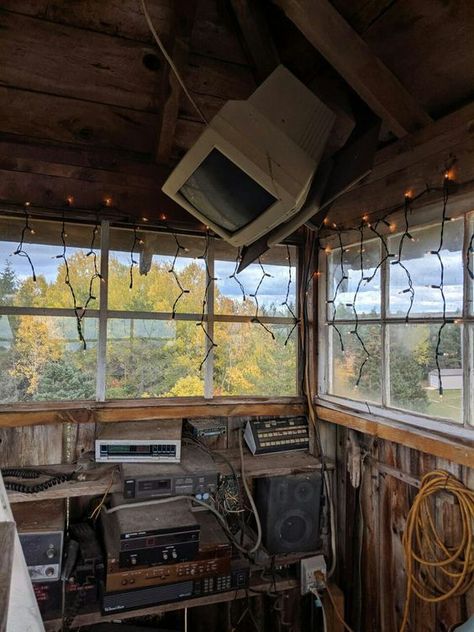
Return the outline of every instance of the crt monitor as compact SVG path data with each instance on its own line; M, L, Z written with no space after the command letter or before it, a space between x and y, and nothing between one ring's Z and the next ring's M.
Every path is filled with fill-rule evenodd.
M256 91L247 101L229 101L213 119L164 184L163 191L214 231L236 247L249 244L290 218L301 208L325 147L335 116L321 101L281 65Z

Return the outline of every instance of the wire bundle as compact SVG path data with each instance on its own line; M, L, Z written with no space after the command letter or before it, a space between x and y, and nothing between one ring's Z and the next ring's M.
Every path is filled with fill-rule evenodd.
M41 470L35 469L9 468L1 469L2 476L5 478L14 478L28 480L38 479L42 476L48 476L48 480L34 484L26 484L22 482L16 481L5 480L4 483L6 490L31 494L43 491L72 479L74 473L52 475Z
M413 593L425 602L438 603L464 594L474 583L474 543L473 539L474 509L474 491L470 490L460 481L448 472L437 470L423 476L421 487L408 514L403 540L407 578L407 591L402 622L400 632L405 631L408 621L410 603ZM460 515L460 533L458 542L452 546L447 546L441 538L437 530L432 510L434 496L441 493L451 494L457 502Z

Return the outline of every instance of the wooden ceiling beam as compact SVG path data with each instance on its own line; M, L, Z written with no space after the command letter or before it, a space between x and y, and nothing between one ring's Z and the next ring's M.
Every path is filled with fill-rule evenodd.
M175 75L164 59L165 68L162 77L162 99L160 111L160 122L156 154L156 162L160 164L168 164L171 158L182 93L181 87ZM185 2L175 2L173 20L168 46L169 53L175 66L180 74L184 74L187 67L191 36L197 4L197 0L189 0Z
M237 21L244 47L249 58L255 69L256 77L259 82L265 80L268 76L280 63L280 58L264 17L260 11L258 3L253 0L229 0L232 11Z
M326 59L377 115L385 121L393 133L400 138L429 124L433 120L414 99L396 77L371 50L364 40L360 37L327 0L273 0L279 6L309 41Z

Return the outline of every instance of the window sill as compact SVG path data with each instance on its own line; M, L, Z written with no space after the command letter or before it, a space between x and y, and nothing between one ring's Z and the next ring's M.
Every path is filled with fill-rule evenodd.
M470 467L474 465L474 431L463 427L449 424L449 436L440 430L418 428L394 419L390 419L371 413L359 411L326 398L315 398L316 411L319 418L324 421L349 428L414 449ZM453 435L462 431L463 437ZM447 425L440 422L443 428Z
M0 427L14 427L71 422L75 423L135 421L151 419L164 419L194 417L280 415L297 415L305 412L305 400L301 397L221 397L210 399L198 397L187 397L185 398L173 398L130 400L112 400L104 402L90 401L40 402L17 403L0 406Z

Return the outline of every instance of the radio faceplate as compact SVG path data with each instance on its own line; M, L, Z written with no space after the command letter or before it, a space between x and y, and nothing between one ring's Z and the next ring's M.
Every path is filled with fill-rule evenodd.
M182 446L182 462L178 464L165 464L136 466L132 464L122 464L121 470L123 485L123 494L125 499L130 500L181 495L193 495L201 500L205 500L216 491L218 482L218 470L210 456L195 446Z

